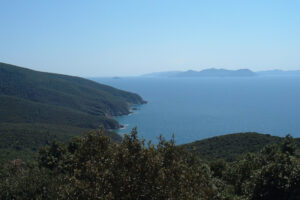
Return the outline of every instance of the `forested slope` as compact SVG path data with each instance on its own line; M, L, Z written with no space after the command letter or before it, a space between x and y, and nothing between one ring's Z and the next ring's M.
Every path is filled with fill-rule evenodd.
M145 102L139 95L121 90L85 79L71 76L49 73L40 72L4 63L0 63L0 153L4 151L9 153L9 148L14 148L21 151L25 148L36 149L45 144L54 138L65 141L72 136L80 135L92 129L96 129L100 126L110 129L119 128L118 122L112 118L112 116L130 114L130 105L135 104L141 104ZM110 134L112 138L120 141L121 137L111 131Z
M285 138L274 136L267 134L263 134L252 132L248 132L246 133L240 133L230 134L219 136L209 138L182 145L186 149L191 152L195 152L199 154L203 158L208 160L223 159L231 161L236 159L240 156L246 153L251 152L258 152L267 145L272 144L278 144L282 142ZM298 148L300 147L300 139L296 137L295 142Z

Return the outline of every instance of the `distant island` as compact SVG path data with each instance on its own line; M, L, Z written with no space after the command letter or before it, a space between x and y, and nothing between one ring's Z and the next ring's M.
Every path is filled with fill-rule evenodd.
M208 77L246 77L267 76L291 76L300 75L300 70L293 70L289 71L279 70L271 70L261 71L255 72L249 69L243 69L233 70L223 69L209 68L211 69L206 69L199 71L192 70L184 71L176 71L156 72L142 75L142 77L171 78L178 78L183 77L181 78L197 77L201 78Z
M189 70L187 71L177 71L163 72L153 73L144 75L142 76L149 77L250 77L258 75L254 72L248 69L230 70L224 69L220 69L210 68L212 69L207 69L200 71Z

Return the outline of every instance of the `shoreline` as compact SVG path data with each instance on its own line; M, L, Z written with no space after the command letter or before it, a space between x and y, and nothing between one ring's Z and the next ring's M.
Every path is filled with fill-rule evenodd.
M115 118L117 117L130 116L139 112L136 112L140 110L140 108L139 107L143 105L149 103L146 101L144 101L140 104L133 104L129 106L129 110L128 114L126 114L115 116L111 117L119 123L119 127L118 127L114 129L109 129L113 131L118 131L126 129L126 127L127 127L131 124L120 124L118 120Z

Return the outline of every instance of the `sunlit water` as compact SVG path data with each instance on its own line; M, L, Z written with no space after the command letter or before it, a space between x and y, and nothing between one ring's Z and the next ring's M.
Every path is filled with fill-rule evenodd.
M96 80L102 83L107 84L122 89L140 94L144 99L148 101L148 104L137 106L138 110L128 116L115 117L117 120L126 127L118 131L121 134L130 132L130 130L137 125L140 137L157 142L157 137L161 134L169 139L174 132L177 145L213 136L239 132L247 132L252 131L269 134L283 136L289 133L295 137L300 136L300 77L294 77L266 77L244 78L136 78L123 78L119 79L107 78L100 78Z

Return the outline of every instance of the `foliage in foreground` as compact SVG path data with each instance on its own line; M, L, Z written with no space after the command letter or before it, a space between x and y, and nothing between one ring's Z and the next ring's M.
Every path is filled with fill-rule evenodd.
M296 146L293 138L288 135L285 139L284 142L279 145L268 145L261 151L255 154L249 153L239 160L228 164L224 162L213 162L211 166L212 170L217 172L216 175L226 184L228 193L239 198L237 199L262 200L296 200L300 199L300 161L299 157L296 153Z
M250 153L238 160L231 162L216 160L206 163L197 156L187 152L181 147L175 146L174 140L166 142L162 137L158 146L150 143L146 145L144 141L137 138L137 133L135 128L130 135L126 136L120 144L112 143L108 137L103 134L103 130L92 132L82 137L76 138L67 145L55 141L51 145L41 149L36 164L28 164L18 159L0 166L0 199L122 199L126 200L161 199L177 199L238 200L293 200L300 199L300 160L297 154L294 139L288 135L282 144L269 145L258 153Z
M158 145L146 144L137 138L137 133L134 129L129 136L125 136L121 144L112 143L108 137L104 135L102 129L98 132L89 133L84 137L75 139L66 146L61 143L57 142L52 143L51 145L40 150L38 161L39 166L27 166L21 161L16 161L20 164L10 163L1 174L1 198L6 199L218 199L218 192L208 166L199 159L187 153L175 145L173 140L166 142L163 138ZM27 187L29 183L31 187Z

